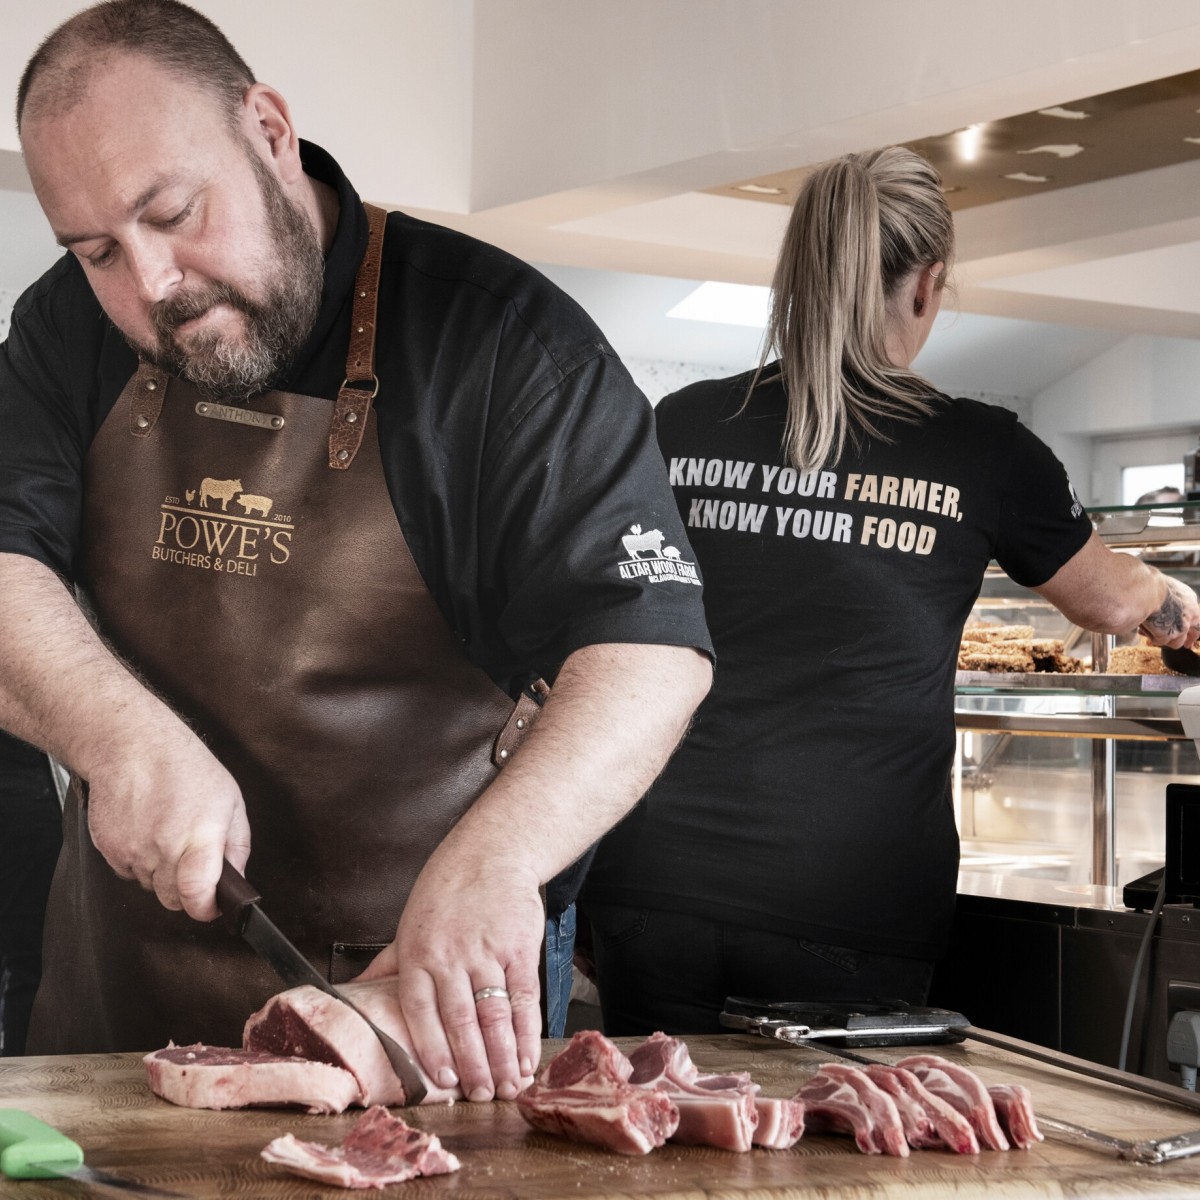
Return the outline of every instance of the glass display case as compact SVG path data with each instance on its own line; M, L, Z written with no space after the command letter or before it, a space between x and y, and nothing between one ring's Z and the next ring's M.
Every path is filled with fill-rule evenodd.
M1118 645L1136 643L1137 636L1092 635L1073 626L1042 597L1013 583L992 564L970 623L1031 627L1035 637L1060 640L1065 654L1081 661L1079 673L958 671L956 682L957 753L954 774L954 795L964 870L1118 887L1162 865L1164 849L1163 795L1169 782L1200 782L1200 761L1194 743L1183 734L1177 711L1177 694L1200 680L1180 674L1116 674L1109 670L1109 654ZM1102 538L1111 548L1133 554L1200 589L1200 501L1177 504L1094 510L1091 517Z

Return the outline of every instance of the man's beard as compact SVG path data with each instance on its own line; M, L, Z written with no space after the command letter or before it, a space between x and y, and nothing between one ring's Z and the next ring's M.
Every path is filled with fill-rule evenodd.
M278 265L267 283L264 300L255 301L228 283L214 283L158 301L149 312L158 337L154 347L135 344L134 349L153 364L195 385L217 400L236 402L265 389L277 380L305 342L317 319L323 283L324 259L319 240L306 214L287 197L277 180L247 146L263 198L272 257ZM185 351L173 337L178 325L200 316L219 303L243 314L243 336L233 340L213 331L193 334Z

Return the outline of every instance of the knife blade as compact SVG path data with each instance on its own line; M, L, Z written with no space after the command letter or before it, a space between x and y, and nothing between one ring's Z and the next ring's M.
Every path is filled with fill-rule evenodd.
M428 1093L428 1083L412 1056L397 1042L380 1028L356 1005L317 970L264 913L259 903L262 897L229 862L225 861L217 890L217 903L229 926L255 949L289 987L308 985L315 987L350 1007L362 1018L379 1041L394 1071L404 1086L406 1106L419 1104Z
M182 1194L142 1183L87 1166L82 1148L60 1131L22 1110L2 1108L0 1112L0 1174L13 1179L65 1178L146 1196L173 1198L181 1198Z

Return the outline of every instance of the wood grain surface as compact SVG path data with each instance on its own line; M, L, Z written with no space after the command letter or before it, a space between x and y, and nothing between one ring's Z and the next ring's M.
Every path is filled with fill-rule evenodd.
M862 1155L849 1137L807 1135L793 1150L737 1153L671 1145L634 1159L534 1132L522 1120L514 1104L498 1102L395 1110L411 1124L436 1133L463 1164L455 1175L410 1181L384 1190L388 1196L466 1200L634 1200L645 1196L683 1200L856 1200L883 1197L1142 1197L1200 1197L1200 1157L1154 1166L1140 1166L1052 1138L1027 1151L960 1156L944 1151L913 1151L908 1159ZM138 1054L0 1059L0 1107L21 1108L56 1126L83 1145L89 1165L195 1197L314 1198L348 1194L340 1189L301 1179L259 1159L259 1151L271 1138L289 1131L301 1138L333 1143L349 1129L361 1111L317 1117L282 1108L217 1112L178 1108L150 1094ZM998 1049L971 1043L933 1049L976 1070L986 1083L1019 1082L1031 1088L1037 1111L1131 1141L1200 1129L1200 1114L1125 1089L1077 1077ZM830 1055L746 1035L689 1037L693 1058L705 1071L749 1070L768 1095L790 1095ZM0 1178L0 1196L28 1200L107 1194L67 1181L16 1181ZM886 1062L903 1057L907 1050L879 1048L867 1053ZM547 1042L542 1061L563 1044ZM618 1039L627 1050L637 1040Z

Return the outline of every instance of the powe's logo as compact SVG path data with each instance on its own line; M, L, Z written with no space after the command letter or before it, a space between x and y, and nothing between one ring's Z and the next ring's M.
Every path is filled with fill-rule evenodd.
M256 576L260 564L284 565L289 561L294 533L292 516L275 512L274 498L244 491L242 480L204 477L196 488L185 489L183 498L168 495L160 506L158 531L150 553L156 559L184 566L242 576Z

